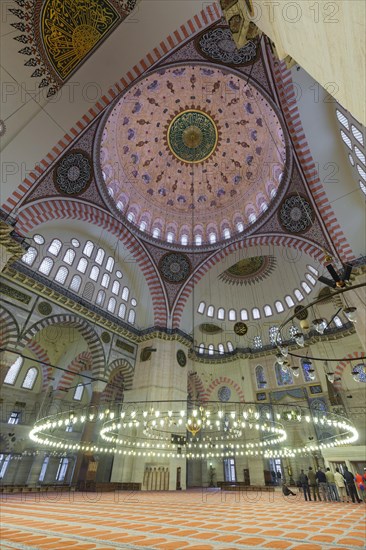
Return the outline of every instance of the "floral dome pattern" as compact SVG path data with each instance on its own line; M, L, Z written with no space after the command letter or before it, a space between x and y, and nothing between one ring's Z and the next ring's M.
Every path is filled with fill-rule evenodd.
M286 153L283 129L274 107L264 94L242 76L203 63L175 66L157 70L134 85L118 99L104 123L100 143L100 169L109 194L122 214L135 226L146 233L171 243L198 244L217 242L243 230L263 213L277 192L285 167Z

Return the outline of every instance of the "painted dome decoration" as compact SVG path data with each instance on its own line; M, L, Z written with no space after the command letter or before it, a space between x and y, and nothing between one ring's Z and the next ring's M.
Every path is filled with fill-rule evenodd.
M217 243L239 233L263 215L278 189L285 169L286 154L283 130L274 106L260 91L241 76L208 64L201 63L158 69L132 86L117 100L105 121L100 140L100 160L101 180L122 216L143 233L170 243L190 246Z

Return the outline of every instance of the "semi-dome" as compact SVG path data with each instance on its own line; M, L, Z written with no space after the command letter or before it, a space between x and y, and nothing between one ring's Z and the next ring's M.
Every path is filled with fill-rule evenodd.
M156 70L132 86L119 98L105 120L100 142L100 166L106 187L120 213L136 228L156 238L184 245L214 243L242 232L265 212L278 189L285 169L286 153L284 134L277 112L268 98L242 75L207 64L188 64Z

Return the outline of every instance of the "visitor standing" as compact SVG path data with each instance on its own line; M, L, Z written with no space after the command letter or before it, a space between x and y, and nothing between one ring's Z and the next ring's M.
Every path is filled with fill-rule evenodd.
M346 489L345 480L338 467L337 466L335 474L334 475L335 482L340 498L344 502L349 502L348 493L347 495Z
M354 481L354 477L352 473L349 471L347 466L345 466L343 476L345 480L347 489L350 497L351 497L353 503L357 503L355 502L361 503L362 501L363 500L359 499Z
M316 475L312 467L309 467L308 474L307 472L310 487L312 491L314 501L316 501L318 496L319 501L321 501L319 490L317 483Z
M328 493L327 483L327 479L325 474L320 467L318 470L315 476L321 493L324 501L325 503L328 499L330 500Z
M331 501L340 501L336 483L335 482L335 476L333 472L331 471L329 467L327 467L325 474L327 481L328 493Z
M310 492L308 477L304 472L304 470L302 469L300 474L299 481L303 490L305 500L307 501L307 500L311 501L311 497Z

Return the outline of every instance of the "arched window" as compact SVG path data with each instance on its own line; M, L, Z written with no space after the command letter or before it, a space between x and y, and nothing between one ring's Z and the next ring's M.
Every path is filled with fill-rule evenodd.
M211 306L208 306L207 311L207 316L209 317L213 317L214 315L214 313L215 309L213 305L209 305Z
M354 150L356 155L359 160L365 165L366 165L366 159L364 153L356 146L355 145Z
M62 266L58 269L54 279L57 283L64 284L67 278L68 274L68 270L66 267Z
M360 130L358 129L353 125L351 125L351 128L353 136L357 139L357 140L362 146L364 143L364 141L363 136Z
M89 301L92 301L94 292L94 284L90 282L87 282L84 288L84 290L82 294L82 297Z
M291 325L289 328L289 334L291 339L294 339L295 333L296 335L299 331L298 327L295 325Z
M343 130L340 131L342 139L346 144L349 148L350 149L352 150L352 144L351 139L347 136Z
M27 251L22 257L22 262L30 266L32 266L37 256L37 251L34 247L30 247Z
M48 248L48 252L57 257L62 247L62 242L58 239L54 239Z
M260 310L257 308L253 308L252 311L252 316L254 320L260 319L261 317Z
M134 213L130 211L127 216L128 221L133 223L135 219L135 215Z
M265 378L265 374L263 366L259 365L256 366L255 372L257 387L258 389L262 389L266 387L267 383Z
M184 234L181 237L181 244L185 246L188 244L188 235Z
M45 240L43 236L39 234L37 234L33 236L33 239L35 243L41 245L45 243Z
M204 352L205 347L204 343L201 343L199 346L199 354L203 354Z
M129 291L128 287L124 287L122 291L122 298L125 302L126 301L129 299Z
M312 266L311 265L307 265L307 268L316 276L320 275L319 274L318 270Z
M22 357L18 357L14 363L12 364L7 373L5 377L4 382L5 384L14 385L17 377L21 368L23 363L23 359Z
M106 273L104 273L102 278L101 285L102 286L105 288L108 288L110 281L110 275Z
M231 341L227 341L227 347L229 352L233 352L234 350L234 349L233 345Z
M22 388L29 389L33 389L38 373L38 369L34 367L30 367L32 368L29 368L25 376L22 384Z
M112 285L111 293L118 295L119 293L120 288L120 284L119 281L115 280Z
M118 312L118 316L123 319L125 318L126 312L126 305L124 304L120 304Z
M282 386L291 385L293 384L293 378L291 370L276 362L275 365L275 370L276 378L278 386Z
M301 285L303 289L307 294L311 293L311 289L307 283L303 281L302 280Z
M236 311L234 309L230 309L228 313L228 317L229 321L236 321Z
M195 235L195 245L199 246L202 245L202 236L200 234L196 234L198 235Z
M214 345L212 344L211 343L208 347L208 354L210 355L214 355Z
M254 223L256 221L256 217L255 213L251 213L248 217L248 220L250 224Z
M115 261L113 257L109 256L107 260L105 268L108 272L112 272L114 265Z
M74 394L73 399L79 401L81 401L83 395L84 389L84 385L80 383L79 383L76 388Z
M348 130L349 130L349 122L345 115L340 111L337 108L336 111L336 115L340 123Z
M114 313L115 312L116 304L116 299L113 297L111 297L108 302L108 304L107 308L110 313Z
M248 312L246 309L241 309L240 314L241 321L245 321L249 319Z
M275 303L275 306L276 310L278 313L282 313L284 311L284 307L281 301L279 300L278 299Z
M279 327L277 326L271 326L269 329L269 339L272 344L276 345L276 343L280 344L282 341L281 336L279 332Z
M306 359L301 359L301 365L305 382L310 382L314 380L315 380L315 372L312 365L311 361L310 361Z
M174 234L170 231L168 232L167 233L167 238L166 236L167 242L172 243L174 239Z
M104 290L99 290L97 294L96 301L96 305L103 307L106 295Z
M76 269L82 273L85 273L88 265L88 261L84 258L80 258L79 263L78 261L77 267Z
M291 296L287 295L286 297L285 295L285 301L287 305L290 308L295 306L293 305L295 305L293 300Z
M197 313L203 314L205 309L205 302L200 302L200 303L197 310L199 312Z
M216 243L216 234L213 232L212 231L209 235L209 243L212 244Z
M316 284L316 280L311 274L307 273L305 273L305 278L314 286Z
M262 213L266 211L268 207L267 203L266 202L262 202L260 206L260 210Z
M295 289L294 292L294 294L296 298L298 301L302 301L304 298L303 294L301 293L299 289Z
M354 379L358 382L366 383L366 371L365 364L361 363L353 367L352 370L353 375Z
M50 457L48 456L47 455L44 459L41 469L40 475L39 476L39 480L40 482L44 481L45 476Z
M48 276L53 268L54 262L50 257L45 257L42 261L38 269L41 273Z
M94 281L97 281L99 275L100 269L99 267L94 265L91 270L89 277Z
M153 238L159 239L158 238L160 237L161 232L159 228L154 228L152 234Z
M218 350L220 355L223 355L225 351L224 349L224 345L221 343L219 343L218 346Z
M96 255L95 262L100 265L102 265L105 256L105 252L104 249L100 248L99 248Z
M273 315L272 309L269 305L265 305L264 308L264 313L266 317L269 317Z
M74 250L70 248L71 249L67 249L64 255L63 260L63 261L69 265L72 265L73 262L76 254Z
M117 209L121 211L124 209L124 203L120 200L119 200L116 205Z
M135 310L131 309L130 310L128 316L128 321L130 324L134 324L135 322L135 316L136 318Z
M85 245L83 250L83 254L88 257L92 257L91 256L93 252L94 246L93 242L92 242L88 240Z
M261 349L263 346L262 338L259 336L255 336L253 339L253 345L254 349Z
M78 275L74 275L69 286L69 289L75 292L78 292L80 288L82 280L80 276Z
M242 222L238 222L236 225L236 228L238 232L242 232L244 229L244 224Z
M140 228L140 231L144 232L146 230L147 226L147 225L146 221L142 220L140 223L139 230Z
M231 235L230 234L230 230L229 228L225 228L223 232L223 238L225 239L229 239Z
M219 308L217 312L217 318L220 320L224 320L225 318L225 309L223 308Z
M60 460L56 475L56 481L64 481L65 479L69 463L69 459L65 457L64 457L60 459Z

